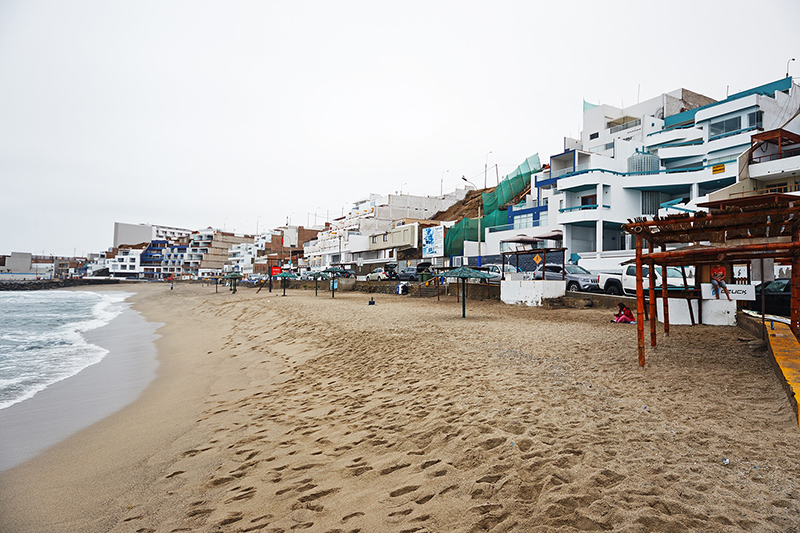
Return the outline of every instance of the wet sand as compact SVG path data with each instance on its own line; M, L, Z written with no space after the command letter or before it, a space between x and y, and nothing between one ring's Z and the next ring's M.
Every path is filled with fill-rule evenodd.
M800 522L800 430L762 344L735 327L672 326L671 336L648 352L646 370L638 369L635 327L609 323L609 310L545 310L469 300L466 320L454 298L443 301L377 294L372 307L364 293L313 294L313 290L266 293L243 289L236 295L199 285L150 285L139 287L134 306L150 320L167 324L158 331L159 376L136 402L24 464L0 475L0 521L5 531L557 531L794 531Z
M105 418L136 399L154 377L157 364L153 330L159 325L146 322L140 314L127 308L108 325L84 333L88 342L104 348L109 352L99 363L89 366L76 375L51 385L31 398L0 411L0 472L30 459L66 437Z

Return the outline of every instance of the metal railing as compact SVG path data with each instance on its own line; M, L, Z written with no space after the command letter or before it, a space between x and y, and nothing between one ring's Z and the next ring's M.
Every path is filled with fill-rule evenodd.
M515 223L502 225L489 227L487 232L492 233L520 229L535 227L540 226L540 220L535 220L531 221L527 221L519 223Z
M783 185L770 187L749 191L734 192L729 195L732 197L745 197L776 193L787 193L800 191L800 185L796 184L790 185Z
M559 209L559 213L563 213L581 210L595 210L601 207L599 204L588 204L584 205L569 207ZM610 209L610 205L602 205L602 208L606 209Z
M571 174L587 170L590 168L589 163L573 167L562 169L555 170L551 169L550 177L553 178L560 177Z
M789 150L784 150L780 152L756 157L751 156L750 163L758 163L792 157L800 156L800 148L797 148Z

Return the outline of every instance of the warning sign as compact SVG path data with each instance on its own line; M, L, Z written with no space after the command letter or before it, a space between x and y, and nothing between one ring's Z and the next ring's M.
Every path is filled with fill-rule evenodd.
M542 262L542 259L541 255L537 254L533 257L533 261L538 265Z

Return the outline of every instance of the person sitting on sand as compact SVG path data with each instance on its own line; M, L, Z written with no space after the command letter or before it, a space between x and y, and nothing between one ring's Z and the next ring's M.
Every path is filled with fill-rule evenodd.
M619 312L613 316L615 317L610 321L617 323L635 323L635 319L633 314L630 308L620 301L618 304Z
M731 298L724 279L726 275L726 268L718 263L711 268L711 275L712 293L716 295L716 299L720 299L720 288L723 289L730 302Z

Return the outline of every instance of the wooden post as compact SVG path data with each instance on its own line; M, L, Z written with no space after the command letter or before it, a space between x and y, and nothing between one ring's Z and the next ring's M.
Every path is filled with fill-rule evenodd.
M648 293L649 297L650 329L650 343L652 347L655 347L657 342L657 334L656 330L657 326L657 318L656 299L655 286L656 280L655 265L651 260L649 263L649 284Z
M692 326L696 325L691 298L690 299L688 284L684 265L681 265L681 269L686 297L686 299L688 306L688 310L690 317L691 324Z
M644 332L643 322L644 320L644 299L642 275L642 244L643 239L641 233L637 233L635 237L636 247L636 283L637 305L637 321L638 351L639 365L642 369L645 364L645 355Z
M791 322L791 329L797 338L799 332L798 325L798 321L800 313L799 307L800 303L800 289L797 284L800 283L800 259L796 250L792 255L792 261L791 266L792 270L791 277L791 304L790 308ZM796 222L792 228L792 240L794 244L800 241L800 228Z
M461 278L462 284L462 318L465 318L465 312L466 290L466 278Z
M702 325L703 309L703 303L701 286L701 282L700 269L699 265L695 265L695 289L699 295L698 300L698 312L697 323Z
M667 271L668 267L665 263L662 267L662 297L664 333L665 336L669 336L669 305L668 301L669 299L667 279L668 281ZM666 251L666 247L662 243L661 248L662 253Z

